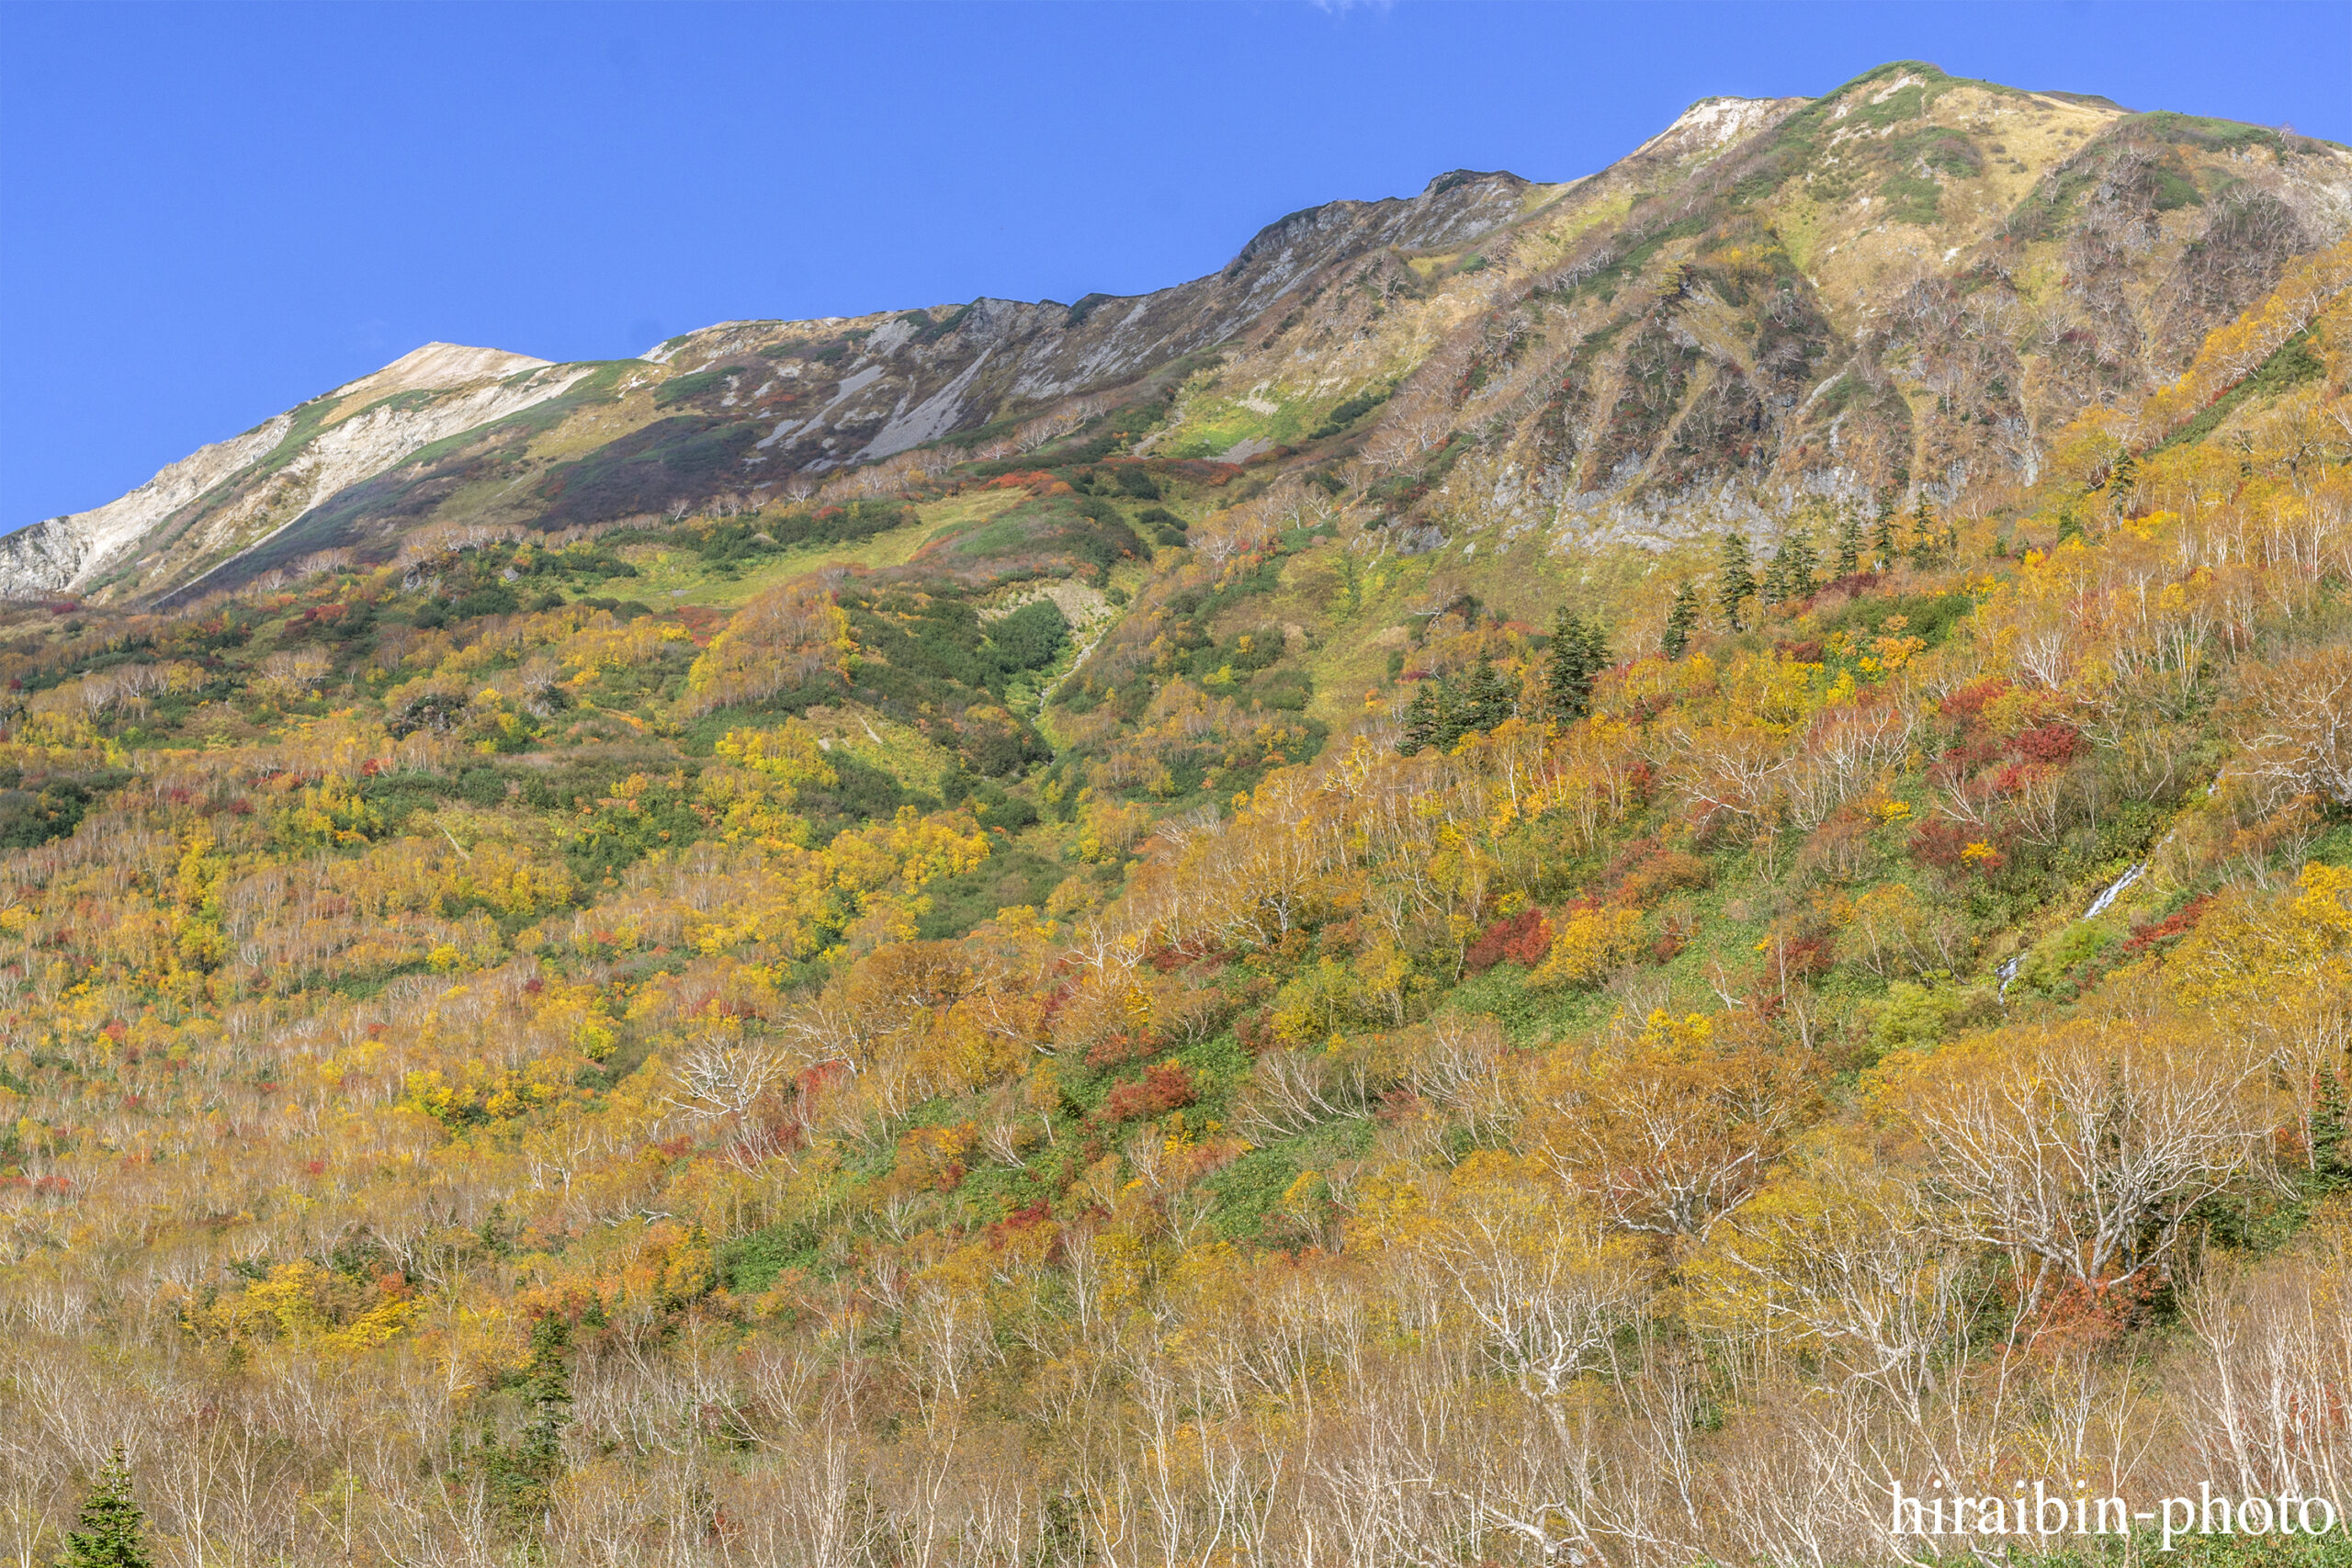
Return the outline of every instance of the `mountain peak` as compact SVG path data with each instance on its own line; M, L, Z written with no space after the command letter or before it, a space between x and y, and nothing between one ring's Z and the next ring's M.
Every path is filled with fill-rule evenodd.
M449 389L479 381L501 379L521 371L543 367L550 361L497 349L435 341L422 345L371 374L335 389L332 396L372 400L404 390Z
M1807 101L1801 98L1748 98L1734 96L1714 96L1697 101L1667 128L1641 144L1634 152L1662 154L1678 160L1713 155Z

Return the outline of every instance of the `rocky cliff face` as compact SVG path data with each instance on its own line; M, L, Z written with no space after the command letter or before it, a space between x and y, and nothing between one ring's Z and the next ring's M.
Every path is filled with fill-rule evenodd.
M122 500L0 539L0 592L169 600L337 549L379 556L431 523L574 527L803 493L856 466L1001 454L1123 405L1155 402L1149 455L1241 458L1288 447L1303 464L1337 458L1419 538L1439 537L1471 514L1550 534L1660 539L1725 522L1761 529L1810 499L1917 490L1940 495L1996 475L2030 483L2069 420L2161 382L2295 259L2352 231L2352 152L2289 134L1956 79L1912 62L1882 68L1817 100L1707 99L1607 171L1563 186L1457 171L1407 199L1329 202L1268 225L1218 274L1143 296L1030 303L998 299L846 320L729 322L668 341L637 360L559 367L497 351L438 344L173 467Z
M295 422L292 414L281 414L240 436L205 447L165 468L137 489L101 507L38 523L0 539L0 597L29 598L79 588L98 565L164 525L174 514L229 482L277 446Z

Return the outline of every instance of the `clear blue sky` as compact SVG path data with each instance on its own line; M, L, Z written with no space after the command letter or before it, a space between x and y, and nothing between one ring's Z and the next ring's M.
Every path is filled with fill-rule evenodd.
M2352 6L2307 5L1456 5L687 6L0 5L0 531L113 498L172 460L436 338L562 359L627 355L671 333L726 319L846 314L993 296L1063 299L1167 286L1221 265L1261 224L1325 198L1406 194L1455 166L1570 178L1621 156L1700 96L1817 94L1887 59L1926 58L1956 73L2296 129L2352 143Z

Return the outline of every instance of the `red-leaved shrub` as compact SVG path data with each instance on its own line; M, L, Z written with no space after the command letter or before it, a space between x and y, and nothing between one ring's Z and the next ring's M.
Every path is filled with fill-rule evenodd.
M1194 1083L1182 1066L1170 1063L1149 1066L1141 1078L1115 1085L1105 1096L1100 1106L1100 1114L1104 1121L1122 1122L1151 1118L1194 1103L1198 1097Z
M1548 953L1553 934L1541 911L1530 909L1496 920L1464 953L1464 970L1471 975L1482 974L1498 963L1507 961L1532 967Z

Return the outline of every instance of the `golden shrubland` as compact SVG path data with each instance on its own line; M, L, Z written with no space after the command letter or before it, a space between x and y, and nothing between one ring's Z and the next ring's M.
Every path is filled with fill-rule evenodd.
M1348 520L1242 501L1154 562L1073 684L1038 710L1054 760L894 784L810 723L809 691L854 718L954 595L831 570L770 591L718 628L572 604L419 627L401 573L348 570L188 612L8 627L7 852L0 863L0 1532L22 1562L50 1555L76 1489L120 1440L171 1562L1228 1563L1885 1562L1888 1478L2006 1491L2021 1475L2120 1491L2334 1489L2346 1462L2352 1009L2352 479L2346 468L2346 318L2299 271L2267 315L2211 343L2180 388L2100 428L2141 441L2131 484L2062 475L2007 513L1951 507L1897 558L1815 583L1671 659L1621 640L1581 718L1547 712L1535 632L1453 595L1418 620L1398 672L1339 709L1281 705L1321 633L1273 612L1285 571L1370 543ZM1394 744L1409 687L1486 667L1519 693L1515 715L1408 757ZM2174 446L2159 438L2306 331L2324 371ZM885 717L965 741L932 684ZM998 734L1026 725L1002 684L970 705Z

